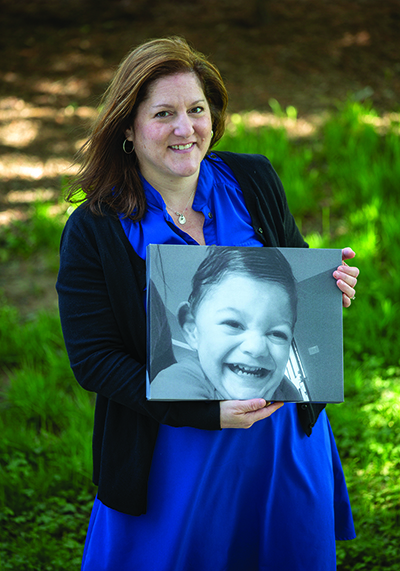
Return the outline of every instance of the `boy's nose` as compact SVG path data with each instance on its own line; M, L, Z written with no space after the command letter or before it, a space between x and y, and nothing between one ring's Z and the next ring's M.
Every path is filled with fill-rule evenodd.
M265 356L269 355L269 351L268 347L267 338L263 335L253 332L247 332L245 340L241 343L241 350L245 353L250 355L254 357L258 357Z

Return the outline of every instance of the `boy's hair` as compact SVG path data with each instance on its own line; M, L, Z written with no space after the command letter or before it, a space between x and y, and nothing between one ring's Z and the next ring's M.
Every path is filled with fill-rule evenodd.
M274 248L244 248L222 247L210 247L206 257L199 266L192 279L192 290L188 300L193 316L210 287L219 283L229 274L245 275L258 280L269 281L282 286L288 294L293 316L293 327L297 319L297 304L298 300L296 282L290 264L280 251Z

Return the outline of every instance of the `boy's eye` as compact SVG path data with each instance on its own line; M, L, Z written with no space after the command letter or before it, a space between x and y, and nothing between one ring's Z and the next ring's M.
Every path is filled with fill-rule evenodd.
M268 335L274 343L281 344L287 343L289 340L289 336L283 331L276 330L269 333Z
M242 330L244 329L243 325L239 322L235 320L225 320L222 324L228 327L233 329Z

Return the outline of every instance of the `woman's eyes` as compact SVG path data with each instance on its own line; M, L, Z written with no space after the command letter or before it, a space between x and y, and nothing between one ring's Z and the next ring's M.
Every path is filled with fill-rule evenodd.
M155 116L155 117L160 118L164 118L169 116L170 114L170 112L168 111L162 111L158 112Z
M163 110L165 111L160 111L156 113L155 117L158 118L166 118L172 116L172 111ZM200 106L196 106L196 107L189 109L188 113L191 114L196 114L194 115L201 114L204 110L204 108Z
M204 108L200 106L197 106L190 110L191 113L198 114L202 113L204 110Z

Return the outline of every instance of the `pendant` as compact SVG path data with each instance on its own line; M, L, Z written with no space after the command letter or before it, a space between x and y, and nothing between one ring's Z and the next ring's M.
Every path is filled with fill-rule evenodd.
M182 214L180 214L178 218L178 222L182 225L184 225L186 223L186 219L184 215Z

